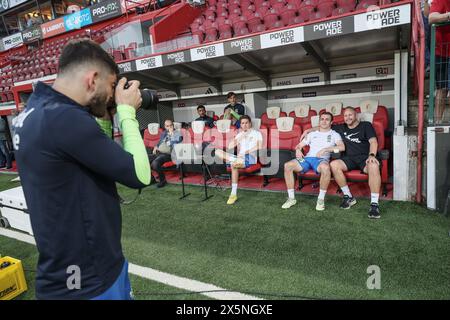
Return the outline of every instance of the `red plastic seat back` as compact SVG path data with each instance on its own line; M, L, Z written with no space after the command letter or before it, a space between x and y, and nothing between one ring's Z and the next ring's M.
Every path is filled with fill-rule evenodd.
M384 128L382 122L378 121L373 121L372 125L374 128L376 133L378 144L378 151L384 149L385 149L385 141Z
M261 124L262 124L270 128L271 126L276 125L276 119L269 119L267 114L266 112L261 115ZM281 110L279 117L287 117L287 113L282 111Z
M163 129L161 128L158 129L158 134L154 135L150 134L147 127L144 132L144 145L149 148L152 148L156 146L159 141L161 133L163 132Z
M291 111L288 116L294 118L294 123L299 125L302 126L305 124L310 123L310 120L312 116L316 116L317 114L318 113L314 110L311 110L310 108L308 115L305 117L296 117L295 112L296 111Z
M300 137L302 132L301 126L294 124L291 131L279 131L276 125L272 125L270 128L269 141L269 149L288 150L295 150L295 148L299 142Z

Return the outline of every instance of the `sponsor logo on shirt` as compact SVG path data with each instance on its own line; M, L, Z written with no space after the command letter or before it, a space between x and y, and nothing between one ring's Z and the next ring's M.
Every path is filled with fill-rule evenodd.
M358 132L350 134L347 134L347 132L344 132L344 135L346 139L354 143L360 144L361 142L359 138L360 137L352 138L352 137L360 133Z

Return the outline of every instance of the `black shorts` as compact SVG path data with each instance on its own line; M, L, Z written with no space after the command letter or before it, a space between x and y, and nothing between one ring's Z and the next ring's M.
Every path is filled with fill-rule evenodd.
M450 62L450 58L448 57L444 57L436 56L435 63L435 73L436 89L446 89L450 88L449 70Z
M340 160L342 160L345 164L348 170L348 171L355 170L359 169L361 173L365 173L363 169L367 166L366 161L369 157L366 155L360 155L358 156L350 156L352 157L347 156L343 156ZM380 169L382 165L382 163L381 158L377 157L376 158L379 163Z

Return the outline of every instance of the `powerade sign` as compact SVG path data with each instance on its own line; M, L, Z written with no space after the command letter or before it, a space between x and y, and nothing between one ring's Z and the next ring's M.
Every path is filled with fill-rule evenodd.
M90 9L93 23L99 22L102 21L109 19L113 17L120 16L122 13L120 2L119 0L112 0L114 1L105 2L89 7Z
M22 33L23 42L28 43L36 40L42 38L42 32L41 25L40 27L39 25L32 28L24 30Z
M67 32L68 31L76 29L79 29L85 26L92 24L92 19L91 14L89 8L87 8L80 11L74 13L68 16L64 16L64 26Z

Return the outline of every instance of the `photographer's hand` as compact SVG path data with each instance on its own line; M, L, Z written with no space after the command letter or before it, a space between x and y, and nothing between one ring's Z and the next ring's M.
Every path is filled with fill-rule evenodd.
M128 82L129 86L128 89L123 88L127 82L127 78L121 78L118 83L116 87L115 94L115 100L117 105L127 105L131 106L137 110L141 106L142 100L141 94L139 88L141 82L134 80Z

